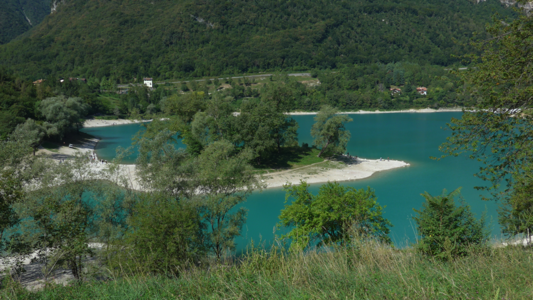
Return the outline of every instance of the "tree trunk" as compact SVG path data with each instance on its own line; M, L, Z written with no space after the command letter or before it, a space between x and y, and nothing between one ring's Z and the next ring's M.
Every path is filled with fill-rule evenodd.
M71 271L76 280L80 280L80 276L77 262L76 261L76 257L70 261L70 265Z
M329 139L327 143L323 148L322 148L320 152L317 156L318 157L320 157L324 151L328 146L330 142Z

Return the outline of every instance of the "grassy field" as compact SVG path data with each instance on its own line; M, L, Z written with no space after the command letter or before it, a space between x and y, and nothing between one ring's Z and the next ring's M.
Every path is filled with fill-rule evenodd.
M282 147L279 154L273 155L273 157L268 160L262 161L258 165L257 161L254 166L260 173L263 173L275 171L286 170L309 165L316 163L323 162L324 158L317 157L319 150L315 148L295 146L293 147Z
M138 274L110 280L85 282L68 286L51 286L39 292L28 292L6 279L0 292L1 299L285 299L533 299L533 249L520 246L501 248L491 248L451 262L443 262L424 257L410 249L399 250L372 242L362 245L336 249L332 251L311 251L304 253L290 253L273 250L269 252L258 250L251 251L241 259L184 271L179 278Z

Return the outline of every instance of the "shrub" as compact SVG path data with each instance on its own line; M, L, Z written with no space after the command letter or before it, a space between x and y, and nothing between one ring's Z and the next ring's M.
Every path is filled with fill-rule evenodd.
M479 248L486 245L488 238L488 233L484 230L485 216L484 214L479 221L475 218L468 205L464 204L464 199L461 206L456 206L454 200L455 196L460 196L460 188L448 194L444 189L442 195L435 197L426 192L422 195L426 200L421 210L412 209L420 215L413 217L417 225L418 232L421 238L416 247L422 253L444 260L449 260L461 256L466 256L472 248Z
M111 268L123 272L129 273L178 275L181 270L197 262L205 253L202 248L200 238L200 231L198 214L193 206L184 201L168 198L162 195L146 195L135 207L134 213L128 222L129 229L121 243L122 251L116 252L114 248L110 250L116 253L109 262Z

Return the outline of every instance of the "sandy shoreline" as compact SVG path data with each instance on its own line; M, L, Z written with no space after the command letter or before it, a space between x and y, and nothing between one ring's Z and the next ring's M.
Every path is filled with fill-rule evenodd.
M456 107L458 108L448 108L438 109L438 110L429 108L423 109L410 109L406 110L386 111L370 111L362 110L356 111L340 112L340 114L378 114L401 113L427 113L450 112L461 112L463 108ZM152 119L144 120L131 120L127 119L107 120L93 119L89 119L84 122L83 127L86 128L102 127L120 125L121 125L150 122L153 120ZM286 115L316 115L318 112L290 112ZM234 115L239 115L239 112L235 112ZM165 118L160 119L164 120Z
M344 112L340 112L340 114L377 114L400 113L427 113L450 112L462 112L462 108L456 107L458 108L449 108L437 109L439 110L429 108L421 109L396 110L394 111L378 111L380 110L372 111L368 111L364 110ZM291 112L287 115L316 115L318 112Z
M298 184L303 180L310 184L331 182L335 181L339 182L348 181L352 181L367 178L377 172L410 166L410 164L403 161L394 160L378 159L373 160L361 158L355 159L344 156L339 159L328 161L290 170L266 174L264 174L262 180L267 186L267 188L278 188L288 183L293 184Z
M150 122L153 120L130 120L126 119L108 120L93 119L89 119L84 122L83 127L86 128L102 127L120 125L132 124L139 123Z

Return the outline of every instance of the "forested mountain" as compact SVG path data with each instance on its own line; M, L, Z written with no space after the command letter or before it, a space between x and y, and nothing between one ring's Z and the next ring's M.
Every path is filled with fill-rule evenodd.
M34 26L38 25L50 12L50 0L0 0L0 44L7 43L17 36L25 32Z
M483 33L494 12L510 18L515 13L495 0L478 3L468 0L362 0L354 1L323 0L311 1L303 0L285 1L263 0L250 1L242 0L155 0L149 1L115 0L106 1L66 0L58 6L57 11L24 37L0 47L0 62L24 78L35 79L47 76L113 77L123 82L143 76L159 78L173 78L187 76L205 76L279 69L292 70L335 68L344 63L384 63L408 61L420 64L449 65L459 61L452 55L460 55L472 50L467 44L475 32Z

